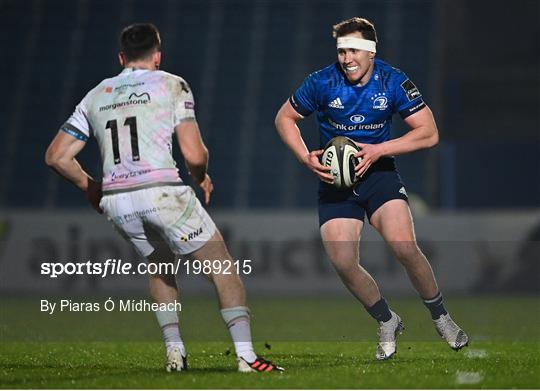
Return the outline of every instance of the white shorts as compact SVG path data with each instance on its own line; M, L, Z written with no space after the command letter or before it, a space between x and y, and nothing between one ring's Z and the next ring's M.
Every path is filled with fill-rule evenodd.
M123 236L133 244L140 255L147 257L156 249L156 245L165 242L174 254L181 255L188 254L201 248L216 232L216 226L197 198L193 188L185 186L161 186L103 196L100 206L114 226Z

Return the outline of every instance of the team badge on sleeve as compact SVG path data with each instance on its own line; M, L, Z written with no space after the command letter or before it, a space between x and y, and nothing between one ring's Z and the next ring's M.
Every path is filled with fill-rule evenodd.
M404 90L409 101L411 101L421 96L420 92L419 91L413 82L409 79L408 79L401 83L402 90L403 89Z

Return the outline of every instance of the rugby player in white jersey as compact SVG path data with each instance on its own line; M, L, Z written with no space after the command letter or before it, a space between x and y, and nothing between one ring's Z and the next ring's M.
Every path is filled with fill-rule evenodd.
M158 245L151 233L156 233L177 256L187 256L191 259L232 260L221 235L214 223L196 197L192 188L182 183L172 155L172 134L175 133L188 169L194 180L203 190L205 202L209 202L213 187L211 179L207 172L208 152L203 142L195 116L193 95L187 82L178 76L158 70L161 59L159 31L153 24L133 24L121 32L119 60L124 69L119 75L103 80L83 98L72 115L62 126L46 152L46 164L84 192L95 210L106 215L120 233L133 244L139 254L151 262L159 262ZM238 273L220 274L213 272L207 275L217 290L222 316L230 332L236 350L239 372L260 372L281 371L280 367L256 355L252 347L249 311L247 307L244 287ZM187 369L186 350L180 335L179 321L177 311L156 311L157 320L162 330L167 352L166 370L179 371ZM98 183L85 172L75 158L92 135L98 142L103 164L103 183ZM150 294L156 303L173 303L177 299L178 291L174 275L150 275Z

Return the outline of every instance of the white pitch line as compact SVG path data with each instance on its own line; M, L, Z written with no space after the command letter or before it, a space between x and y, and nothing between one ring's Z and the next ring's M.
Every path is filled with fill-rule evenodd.
M488 355L487 351L483 349L467 349L465 352L465 356L468 358L486 358Z
M456 381L455 379L456 384L476 384L482 381L483 377L481 373L479 372L471 372L457 371L456 374Z

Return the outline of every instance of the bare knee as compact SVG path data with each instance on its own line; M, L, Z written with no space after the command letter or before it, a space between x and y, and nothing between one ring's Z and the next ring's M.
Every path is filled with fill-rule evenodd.
M210 240L207 241L202 247L195 251L190 254L190 259L200 260L201 262L205 260L209 260L212 262L216 260L219 262L227 261L231 262L231 256L228 251L227 247L218 229L216 231Z
M176 281L174 275L150 275L149 284L149 288L151 297L158 302L168 302L177 295L177 286Z
M361 231L363 224L362 220L343 218L329 220L321 226L321 234L324 246L333 266L342 278L346 278L354 273L359 267L359 243Z
M417 244L415 240L408 240L406 241L395 241L390 244L393 253L396 259L405 266L412 265L422 260L423 255Z
M357 264L359 255L358 250L354 247L348 242L332 242L330 243L326 242L325 245L327 253L334 267L341 269L349 266L352 264Z

